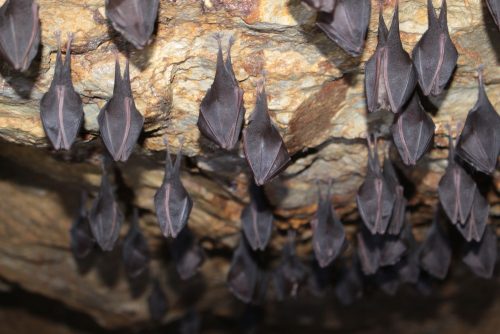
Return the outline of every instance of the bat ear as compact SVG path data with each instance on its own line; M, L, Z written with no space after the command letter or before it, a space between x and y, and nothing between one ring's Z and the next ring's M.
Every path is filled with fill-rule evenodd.
M438 18L437 18L435 10L433 6L432 0L427 0L427 5L428 21L428 25L431 26L435 26L438 22ZM439 20L442 24L441 20L443 9L443 8L442 6Z
M484 84L484 80L483 75L484 65L482 64L480 65L479 65L477 70L478 76L479 92L478 96L478 100L482 98L487 98L486 95Z
M444 27L447 31L448 30L447 21L447 5L446 0L442 0L442 3L440 11L439 20L440 23L443 29ZM428 0L430 1L432 0Z
M386 43L388 32L387 28L383 15L383 1L381 0L379 2L379 16L378 35L378 43L382 45Z
M180 140L180 144L176 157L174 168L174 173L178 173L180 169L181 160L182 156L182 149L184 142L184 138L181 138Z
M163 140L166 148L166 157L165 174L165 178L169 178L171 175L174 169L172 161L170 154L168 140L165 136Z
M66 49L65 66L66 70L69 70L71 66L71 45L73 41L74 37L74 34L72 33L68 33L67 36L67 42Z

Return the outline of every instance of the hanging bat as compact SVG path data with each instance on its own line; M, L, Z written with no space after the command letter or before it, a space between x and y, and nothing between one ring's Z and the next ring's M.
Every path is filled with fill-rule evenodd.
M316 24L327 36L336 43L349 54L354 57L359 57L362 53L370 19L371 8L371 4L370 0L337 0L335 4L335 9L327 12L322 11L318 13Z
M257 277L253 295L251 300L252 304L260 305L264 304L267 296L268 287L269 283L269 277L270 275L265 270L261 270L259 267L257 270Z
M188 226L185 226L178 235L172 242L171 250L172 256L176 264L177 271L182 280L186 280L197 274L198 270L204 262L205 258L204 252L197 242L194 235L191 231Z
M168 308L168 302L167 297L162 288L157 278L153 283L153 287L151 292L148 298L148 302L149 312L152 320L157 322L161 321L164 316L167 312Z
M359 265L356 259L352 261L350 268L344 267L341 272L339 276L339 280L336 284L334 289L336 297L338 298L341 304L346 305L350 305L356 300L360 299L363 294L363 278L361 273L359 269Z
M469 242L465 244L465 251L462 260L477 276L489 279L493 276L493 272L495 267L497 256L497 239L496 234L492 226L488 225L485 230L482 240L478 241Z
M123 247L123 260L126 274L132 278L137 277L147 270L150 259L150 255L147 242L139 227L139 223L138 209L134 208L132 223L124 242Z
M497 0L486 0L486 3L493 18L496 24L499 28L500 30L500 2Z
M244 236L242 236L238 247L233 254L229 271L227 277L227 284L229 289L233 295L245 303L250 303L252 300L257 282L257 273L258 269L255 261L253 258Z
M302 1L314 9L318 11L327 12L331 13L334 10L336 3L337 0L302 0Z
M484 86L482 71L482 67L478 70L479 76L479 94L478 99L474 107L469 111L463 128L457 143L456 151L458 156L471 165L474 169L487 174L491 174L494 172L500 152L500 117L493 107L486 94Z
M388 32L382 14L382 7L380 7L378 36L378 43L374 55L367 61L365 69L365 87L368 112L375 112L382 109L390 110L394 113L399 113L413 93L417 82L416 73L409 55L403 49L400 37L399 24L398 2L396 2L395 10L390 29Z
M465 224L455 224L455 226L462 235L467 242L475 241L478 242L482 239L487 223L489 211L489 205L486 199L482 195L476 187L474 198L470 214Z
M323 197L318 183L318 209L311 223L313 231L313 249L317 260L320 267L324 268L331 264L341 253L345 249L346 241L344 228L342 223L338 217L331 202L331 180L328 187L327 197Z
M420 253L420 264L422 269L431 275L441 280L446 277L451 261L452 252L450 243L439 222L440 211L439 207L433 222L429 229L425 240L421 246Z
M416 70L419 84L425 96L432 95L436 96L442 93L445 86L450 79L456 66L458 57L458 53L450 37L447 22L447 7L446 0L443 0L438 20L431 0L427 0L428 20L428 30L424 33L412 52L414 65Z
M74 221L70 231L71 248L73 255L76 259L82 259L86 257L90 254L94 247L95 241L92 235L89 224L87 215L88 215L86 207L87 197L87 193L84 191L82 191L81 196L81 200L78 215Z
M451 133L448 134L449 142L449 146L448 165L443 176L438 185L438 192L440 201L443 208L448 217L453 224L464 224L467 220L471 211L476 188L476 184L472 178L467 173L455 160L455 150ZM448 129L450 133L452 131Z
M386 232L391 235L399 235L404 224L406 211L407 201L404 195L404 189L400 183L395 170L392 163L390 159L387 151L386 155L384 159L383 171L383 175L387 183L388 187L392 190L395 195L395 200L393 209L390 221Z
M12 66L15 70L23 72L29 68L31 63L38 53L39 49L41 35L40 30L40 23L38 13L39 6L32 0L6 0L2 7L0 7L0 56Z
M119 236L120 230L123 220L123 215L115 199L114 191L110 183L106 169L106 166L103 166L103 173L100 187L97 198L95 199L89 214L89 219L91 230L96 241L103 251L111 251L113 248Z
M107 18L111 21L113 28L122 34L125 39L134 45L138 49L143 49L146 45L150 43L151 36L155 28L155 24L159 5L159 0L106 0L105 4L106 14Z
M411 227L407 224L402 232L402 237L405 242L407 246L407 250L406 255L400 260L396 266L398 271L399 277L402 282L415 284L418 282L420 274L420 253L419 248L415 239L414 238Z
M426 113L421 104L417 93L415 92L409 103L404 107L402 112L395 115L394 122L391 128L392 135L394 143L404 164L410 166L414 166L421 157L427 152L433 141L435 125L431 117Z
M366 231L366 229L361 228L361 231L358 232L356 236L357 242L357 254L361 268L363 274L368 275L372 275L376 273L380 266L380 252L378 238L374 238L371 234Z
M257 185L261 186L276 177L286 166L290 160L290 158L284 142L278 130L272 122L268 112L267 98L264 87L264 80L260 80L257 85L257 95L256 104L248 123L247 127L243 130L243 146L246 159L250 167Z
M274 217L272 211L262 188L251 182L249 186L249 191L251 202L242 210L241 219L243 232L251 247L254 251L261 250L263 251L266 247L270 238L272 230Z
M307 283L308 289L314 296L319 297L324 297L332 281L333 275L333 266L321 267L317 260L313 260L311 264L308 269L307 278Z
M62 149L69 150L75 140L83 121L84 115L82 101L80 97L75 91L72 83L71 74L71 44L73 35L69 34L67 44L65 60L63 64L61 53L60 42L60 33L57 34L58 44L58 49L54 74L49 90L42 98L40 104L40 115L43 127L47 136L56 150Z
M115 66L115 80L112 98L106 103L99 113L98 118L100 133L104 143L107 149L115 161L127 161L141 133L143 126L144 118L136 108L131 89L129 71L129 62L127 58L126 62L124 74L122 79L119 61L117 55Z
M301 285L305 282L307 269L295 253L295 231L289 230L287 236L288 240L283 249L282 260L278 270L280 273L282 279L277 282L282 285L277 288L283 292L282 295L294 297L298 296L298 291Z
M391 218L395 200L395 195L388 185L382 173L378 158L377 141L377 137L372 135L367 135L368 151L368 165L365 180L358 190L356 200L359 212L365 225L372 234L384 234L386 231Z
M400 236L388 235L379 236L375 236L367 234L371 238L379 238L377 249L378 247L380 254L379 263L380 267L392 266L398 263L405 254L407 250L407 246Z
M231 150L235 148L239 138L244 119L245 111L243 104L243 90L239 88L232 66L230 52L235 39L230 37L226 61L223 60L221 41L222 36L217 34L218 49L216 71L214 81L201 102L199 116L197 124L201 133L224 150Z
M155 207L158 221L162 232L165 237L169 237L176 238L182 229L186 226L193 204L192 200L184 187L180 178L180 169L182 142L176 157L175 163L173 166L168 147L166 143L167 148L165 172L163 182L161 186L156 193L154 197Z

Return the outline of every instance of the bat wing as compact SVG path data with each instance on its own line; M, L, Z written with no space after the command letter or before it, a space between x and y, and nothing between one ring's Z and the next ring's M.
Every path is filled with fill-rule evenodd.
M186 280L194 276L205 260L205 256L202 249L198 244L193 234L186 225L172 243L172 253L176 266L178 272L181 279Z
M491 226L487 226L483 238L478 242L474 242L466 243L464 255L462 260L477 276L489 279L493 276L493 272L495 267L497 256L497 238L495 232Z
M167 297L161 287L160 283L156 280L153 284L153 288L148 298L148 305L151 318L155 321L159 321L163 318L166 313L168 309L168 302Z
M439 183L438 188L439 199L443 208L450 220L454 224L459 223L464 224L467 220L471 211L475 193L476 185L473 180L462 167L452 162L452 165L445 172Z
M489 211L489 206L487 200L482 196L480 192L476 189L475 191L473 203L471 211L469 216L465 224L455 224L455 226L462 235L466 241L470 242L473 241L479 242L482 239L487 223Z
M437 221L434 221L428 232L427 236L420 251L420 262L421 268L431 275L441 280L446 277L451 261L451 246L448 240L439 226Z
M410 101L403 111L395 116L394 123L391 128L393 141L403 162L407 165L413 166L424 155L431 145L434 134L435 125L431 117L424 110L419 100L417 92Z
M387 229L387 233L391 235L399 235L404 224L407 201L404 196L404 188L400 184L396 172L390 159L387 155L384 160L383 174L389 188L393 191L395 195L395 199L392 214Z
M254 251L259 250L264 250L266 247L271 236L274 217L263 191L261 188L253 184L250 188L251 203L243 209L241 217L243 232L251 247Z
M134 213L134 220L130 229L125 239L123 246L123 259L125 270L128 276L134 278L142 274L148 267L150 259L150 256L147 242L138 225L138 220L137 213Z
M234 253L233 256L227 278L227 283L230 291L239 299L245 303L249 303L252 300L257 282L257 266L250 253L249 254L248 246L244 243L246 243L243 236L240 244Z
M15 70L22 71L26 71L38 52L40 41L40 24L38 14L38 5L32 0L7 0L0 9L0 54Z
M372 235L365 230L367 229L363 229L362 231L357 233L358 256L362 271L366 275L374 275L380 266L380 250L378 246L378 238Z
M417 284L420 274L420 252L412 233L411 227L408 224L402 232L404 235L404 240L408 246L408 250L406 254L397 265L399 276L402 282Z
M305 3L316 10L324 12L333 12L334 9L336 4L336 0L303 0L301 1Z
M93 249L95 244L95 241L92 235L89 224L87 211L85 207L85 204L87 200L87 196L85 192L83 192L82 199L79 212L77 217L74 221L72 226L70 230L71 248L73 254L76 259L82 259L89 255Z
M138 49L143 49L149 42L155 26L159 4L159 0L150 0L146 1L140 0L106 0L106 15L111 22L113 28L122 34L126 40L133 44Z
M500 30L500 2L497 0L486 0L486 3L492 16L493 17L495 22L499 28Z
M401 240L399 236L385 235L380 237L381 239L378 245L380 256L379 262L381 266L392 266L398 263L407 251L407 247L405 243Z

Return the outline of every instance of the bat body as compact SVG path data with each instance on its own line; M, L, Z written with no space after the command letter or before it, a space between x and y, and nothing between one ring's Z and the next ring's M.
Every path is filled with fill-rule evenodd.
M330 184L326 198L322 196L320 191L318 191L318 197L319 201L317 211L311 223L313 230L313 247L316 258L320 267L324 268L331 264L341 253L345 248L345 243L346 241L344 228L333 207L331 201L331 186Z
M32 61L37 55L40 43L40 25L38 13L38 6L34 0L7 0L0 9L0 56L12 66L15 70L24 72L29 68Z
M73 254L76 259L82 259L86 257L93 250L95 243L89 224L87 214L88 214L85 206L87 199L87 193L83 191L79 210L78 215L74 221L72 226L70 230L71 248Z
M442 280L446 277L451 261L452 252L450 243L440 225L438 220L439 210L427 234L427 236L420 249L420 264L422 269L434 277Z
M198 270L206 259L202 249L198 244L193 233L190 230L188 226L185 226L176 238L172 241L172 255L175 262L177 271L182 280L186 280L197 274Z
M399 23L398 4L396 4L395 10L391 25L390 30L388 31L383 18L381 9L379 17L378 42L376 50L373 56L367 61L365 69L365 87L368 112L374 112L383 109L390 110L394 113L398 113L412 95L417 82L416 73L410 57L402 47L399 30Z
M268 111L267 98L264 87L264 83L262 80L258 83L256 104L247 126L243 131L243 146L246 159L252 171L256 184L260 186L271 180L279 174L286 166L290 160L290 157L283 140L278 130L272 122Z
M500 30L500 1L496 0L486 0L486 3L493 18L495 22L499 28Z
M155 24L159 5L159 0L105 0L106 15L111 22L113 28L122 34L126 40L133 44L138 49L142 49L150 42L152 34L155 28Z
M363 51L365 40L370 18L371 8L371 4L370 0L337 0L335 3L335 9L327 12L321 11L318 15L316 24L328 37L336 43L344 50L351 55L355 57L360 56Z
M159 224L162 232L165 237L171 237L176 238L182 229L186 226L193 204L192 200L183 185L180 176L181 149L180 148L173 166L167 146L166 164L163 182L161 186L156 193L154 197L155 208Z
M435 125L431 117L426 113L421 104L416 92L408 103L404 108L402 112L395 115L394 122L391 129L393 140L401 158L405 165L412 166L416 165L417 161L426 153L432 143L435 127Z
M123 220L123 215L116 201L113 189L111 185L105 168L103 168L103 173L100 187L98 195L93 204L89 216L89 220L92 232L97 243L103 251L111 251L113 248L119 236L120 230Z
M138 211L135 207L132 224L123 244L123 259L125 270L128 276L133 278L138 276L145 272L149 265L150 257L147 241L140 230L138 222Z
M148 304L150 315L152 320L157 321L161 321L168 309L168 302L167 297L164 292L158 280L155 280L153 284L152 290L148 298Z
M420 274L420 260L419 262L420 252L418 246L414 237L410 226L406 225L402 232L405 244L407 245L407 249L406 256L401 259L397 266L399 277L402 282L415 284L418 282Z
M383 175L389 188L393 191L395 195L395 199L392 213L387 230L387 233L391 235L399 235L404 224L406 211L407 201L404 195L404 189L400 183L396 173L390 159L387 154L384 160Z
M461 233L465 240L469 242L474 241L478 242L482 239L487 223L489 211L489 205L486 199L482 195L476 187L474 195L474 198L470 214L467 220L464 224L455 224L455 226L460 233Z
M98 115L98 120L101 137L107 149L115 161L127 161L142 130L144 119L136 108L131 89L129 71L129 63L127 59L124 74L122 79L119 62L117 57L115 65L115 80L112 98L107 102Z
M231 150L236 147L244 120L245 110L243 104L243 90L239 88L232 66L230 52L234 39L230 38L226 61L223 58L221 42L221 36L217 34L218 48L216 71L214 81L201 102L199 116L197 124L199 129L202 134L222 148L226 150Z
M252 257L252 255L243 235L238 246L233 255L227 278L227 284L229 289L233 294L236 297L245 303L250 303L253 297L258 278L258 270L257 265Z
M365 225L372 234L385 234L392 215L395 199L395 195L387 183L382 173L378 159L376 138L369 135L367 136L368 146L368 166L365 180L359 189L356 198L357 205L362 219Z
M289 231L288 234L288 242L284 245L281 263L277 269L278 280L276 280L277 288L282 296L288 296L295 297L298 295L298 291L301 285L305 282L307 270L305 266L295 252L295 232Z
M483 238L479 241L470 242L465 244L465 251L462 260L477 276L485 278L491 278L495 267L497 256L497 239L496 234L492 227L488 225L485 230Z
M479 71L479 93L478 100L473 108L469 111L463 128L457 143L456 151L458 156L464 160L476 170L490 175L494 172L500 152L500 117L489 100L485 92L481 68Z
M303 0L301 1L305 3L308 5L318 11L327 12L332 13L335 7L336 1L337 0Z
M447 24L447 7L446 0L442 0L441 10L438 19L432 4L432 0L427 0L428 18L428 29L423 35L413 50L413 61L417 74L419 84L425 96L432 95L436 96L440 94L451 77L456 66L458 57L458 53L450 37Z
M242 227L245 236L253 250L264 250L266 247L271 236L274 217L272 211L262 188L257 186L252 182L249 188L249 190L251 201L243 210L241 216Z
M81 126L84 117L82 101L80 97L75 91L72 83L71 74L71 45L72 37L70 36L68 40L65 60L63 64L60 47L58 49L54 74L49 90L42 98L40 104L40 115L45 133L56 150L62 149L69 150L75 140Z

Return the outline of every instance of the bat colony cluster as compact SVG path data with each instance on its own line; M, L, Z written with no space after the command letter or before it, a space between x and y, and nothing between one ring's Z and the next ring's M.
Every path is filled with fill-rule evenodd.
M478 276L491 277L496 259L496 233L487 223L489 206L474 179L463 166L488 175L494 171L500 150L500 118L486 96L481 71L479 71L479 99L469 113L455 147L450 133L448 166L438 188L440 203L424 244L416 245L409 224L405 224L406 201L403 188L387 153L381 168L378 156L376 135L368 135L368 172L356 198L363 225L357 235L357 251L350 265L340 274L334 290L342 303L350 303L361 296L365 274L386 292L394 294L401 282L410 282L425 290L430 277L445 279L451 259L451 248L441 221L445 218L453 224L465 239L463 260ZM288 164L290 157L280 134L269 115L263 79L258 82L256 104L247 126L242 130L244 119L243 93L233 71L230 52L234 39L230 38L226 60L222 56L221 35L216 35L219 44L214 82L201 102L198 123L199 132L226 151L236 149L242 132L243 150L254 180L249 187L251 202L241 213L243 236L234 253L227 279L228 285L233 294L246 303L264 300L271 276L279 299L295 294L307 279L313 290L322 290L331 282L331 263L347 248L344 229L331 203L331 183L325 196L319 191L318 209L312 221L314 253L317 261L312 270L306 267L295 254L295 232L290 232L280 265L272 271L261 269L256 258L256 251L265 249L271 236L273 213L261 186L277 176ZM439 95L451 77L459 55L450 38L447 25L446 0L442 1L439 18L428 0L429 27L415 47L411 58L403 49L399 31L398 3L388 30L380 9L377 49L365 66L365 86L368 111L391 110L395 115L392 130L393 141L404 164L415 165L432 143L435 125L422 107L416 90L417 82L424 95ZM180 149L173 164L168 149L164 179L154 198L157 217L163 236L173 238L172 253L180 278L185 279L194 276L204 260L203 251L186 225L193 203L180 178ZM70 68L71 34L67 43L66 56L63 63L59 44L53 81L40 103L40 115L45 133L55 149L70 149L77 136L83 120L82 101L73 88ZM76 258L87 257L96 242L104 252L112 250L118 238L124 216L119 207L107 171L109 163L104 159L100 190L88 213L86 209L87 195L82 196L81 211L71 230L71 247ZM113 95L99 113L98 120L102 140L113 160L123 162L128 159L142 130L144 119L136 108L131 90L128 60L122 77L117 58ZM15 70L26 71L37 53L40 41L38 6L33 0L7 0L0 10L0 54ZM369 0L302 0L318 11L317 26L351 56L358 56L362 53L370 17L371 5ZM106 14L113 27L139 50L150 42L157 16L159 0L105 0ZM150 257L146 241L138 226L138 213L135 209L130 229L124 241L123 258L127 274L136 278L148 268ZM167 309L166 296L156 280L149 301L152 318L161 320ZM486 0L497 25L500 19L500 0Z

